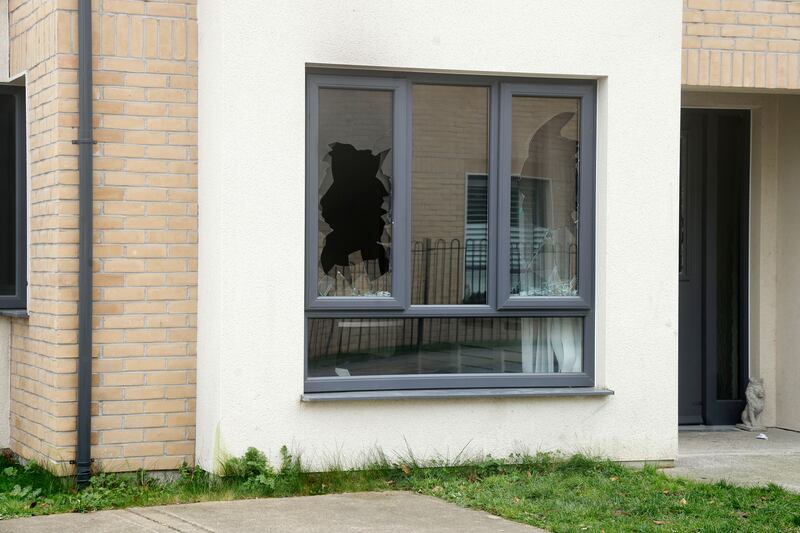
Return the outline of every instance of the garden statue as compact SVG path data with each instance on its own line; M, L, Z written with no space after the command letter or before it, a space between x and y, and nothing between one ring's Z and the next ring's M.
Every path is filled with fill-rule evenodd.
M746 406L741 416L742 422L736 425L739 429L749 431L759 431L764 429L760 423L759 418L764 408L765 402L765 394L763 382L763 378L751 378L746 389L745 395L747 402Z

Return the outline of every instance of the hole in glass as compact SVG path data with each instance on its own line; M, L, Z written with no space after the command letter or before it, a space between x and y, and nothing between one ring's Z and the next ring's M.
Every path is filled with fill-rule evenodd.
M319 167L318 294L322 296L391 296L392 121L393 95L391 91L322 88L319 92L319 134L317 152Z

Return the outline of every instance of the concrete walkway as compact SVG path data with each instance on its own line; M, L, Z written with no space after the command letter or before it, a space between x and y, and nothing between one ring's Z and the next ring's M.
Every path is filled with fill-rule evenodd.
M64 514L0 521L0 531L20 533L90 533L184 532L189 533L228 532L335 533L339 532L400 533L453 533L472 532L541 533L543 530L508 521L483 512L465 509L432 497L399 491L395 492L339 494L319 496L213 502L107 511L85 514Z
M732 483L744 485L764 485L771 482L800 493L800 433L777 429L764 430L769 440L756 439L757 433L742 431L731 427L704 428L679 431L679 455L674 468L664 470L668 475L691 478L702 481L713 481L726 480Z

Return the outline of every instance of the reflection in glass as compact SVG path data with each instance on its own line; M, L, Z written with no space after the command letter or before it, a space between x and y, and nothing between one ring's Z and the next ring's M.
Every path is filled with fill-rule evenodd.
M748 168L745 161L747 148L741 140L747 138L746 121L740 114L720 116L718 130L717 167L718 183L709 193L716 196L716 222L713 229L716 233L716 271L710 274L712 282L716 284L716 317L717 369L717 400L739 400L741 395L740 359L747 348L741 345L742 319L740 312L744 292L742 278L747 276L742 264L743 244L747 238L742 234L746 224L742 219L747 210L742 204L747 195L741 191L746 187L747 173L741 169Z
M0 95L0 143L0 252L0 295L16 295L16 244L17 222L16 204L17 198L16 181L15 104L13 95Z
M578 168L579 100L570 98L547 98L524 96L513 96L512 101L511 177L510 222L510 272L512 296L568 296L577 294Z
M387 90L324 89L319 90L319 134L317 146L319 168L318 295L323 296L391 296L391 277L392 129L393 93Z
M427 85L415 85L412 90L413 106L413 150L411 208L412 304L483 304L487 303L488 215L488 186L487 182L489 113L489 91L488 87Z
M583 318L577 317L540 318L460 318L330 318L310 319L308 326L308 377L428 374L515 373L573 373L582 371L582 334Z

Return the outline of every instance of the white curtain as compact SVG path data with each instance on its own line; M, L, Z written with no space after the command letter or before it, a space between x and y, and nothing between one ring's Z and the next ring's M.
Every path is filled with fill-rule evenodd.
M522 352L521 350L522 368L523 373L554 373L558 362L558 372L582 372L582 329L581 319L577 317L560 317L558 318L522 318L521 330Z

